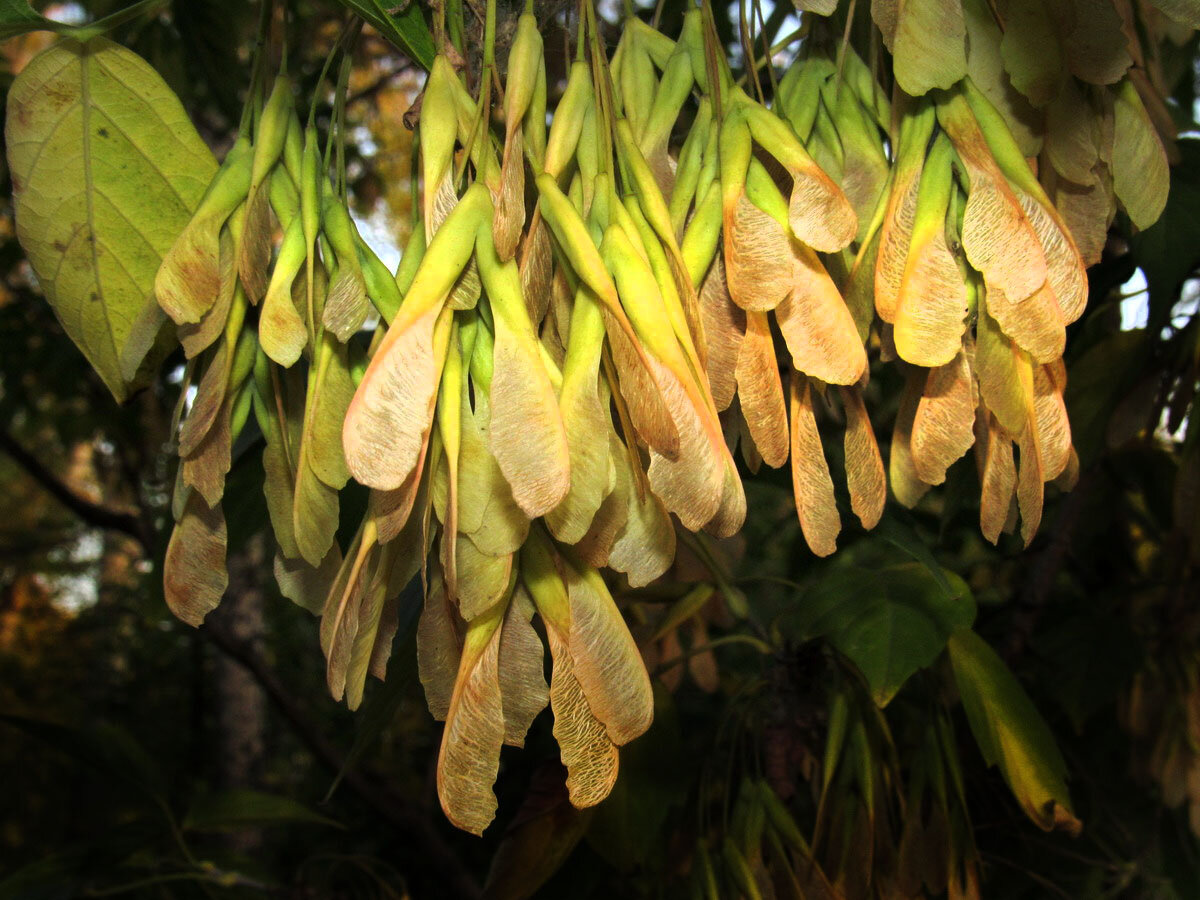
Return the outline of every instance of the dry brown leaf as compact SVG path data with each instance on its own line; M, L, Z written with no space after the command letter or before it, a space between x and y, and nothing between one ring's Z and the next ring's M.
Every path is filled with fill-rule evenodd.
M559 745L562 761L567 769L567 786L571 803L579 809L596 805L608 796L617 778L619 758L617 746L609 737L604 724L592 713L579 682L574 673L572 659L565 637L549 626L547 634L554 662L550 690L550 702L554 717L553 734Z
M887 483L880 451L863 399L861 387L853 386L840 389L846 421L844 441L845 468L852 509L859 519L864 529L869 530L875 527L882 515L886 501Z
M536 324L544 319L550 304L554 262L550 232L539 211L535 209L530 227L523 240L519 260L522 293L528 309L530 320Z
M1012 440L993 415L983 411L976 429L976 447L981 481L980 510L980 523L983 536L995 545L1007 522L1015 494L1017 478L1012 449Z
M498 672L505 724L505 744L522 748L529 726L549 701L549 690L543 674L544 650L541 639L532 626L533 604L523 588L517 587L514 592L501 627Z
M787 461L789 446L787 414L779 370L774 351L774 342L766 312L746 311L746 335L741 343L735 371L740 405L752 438L764 462L776 469Z
M183 483L195 488L210 506L216 506L224 495L225 477L231 466L232 435L230 429L232 407L236 395L230 395L223 402L215 420L196 448L189 455L181 457L180 466Z
M594 715L603 722L610 738L616 745L623 745L644 733L652 721L654 706L649 678L632 637L599 572L592 567L580 571L568 562L563 572L570 601L571 622L569 643L574 673L582 688Z
M515 256L524 230L525 218L524 140L522 131L518 128L510 128L507 133L501 166L500 189L492 194L494 208L493 225L493 238L497 254L501 260L507 262Z
M1033 399L1033 366L1028 354L1013 343L1000 329L999 325L988 313L986 303L980 305L977 318L974 369L983 405L994 415L1010 437L1019 434L1024 427Z
M893 494L899 503L908 508L913 508L929 489L929 485L920 479L913 461L911 444L912 426L922 395L927 375L923 369L911 368L908 373L900 398L889 450L889 480Z
M1055 207L1018 189L1016 195L1041 244L1047 268L1047 284L1052 290L1066 325L1077 320L1087 304L1088 285L1085 267L1071 234Z
M1017 442L1020 453L1017 474L1017 497L1021 520L1021 534L1027 548L1036 535L1041 520L1044 496L1042 461L1032 423L1021 433Z
M424 603L417 630L417 653L419 678L423 686L430 713L437 721L444 721L448 714L460 661L462 640L458 616L445 592L440 568L434 564L430 569Z
M707 343L708 358L706 371L714 403L719 412L728 408L733 399L736 389L735 369L745 328L745 312L732 301L726 282L724 256L717 254L702 283L699 295L700 311Z
M1042 476L1044 481L1054 480L1067 468L1072 452L1071 430L1063 395L1065 384L1065 369L1060 361L1056 364L1036 367L1033 372L1033 416L1032 423L1035 429L1039 455L1042 463Z
M725 274L730 297L742 309L760 311L774 309L790 292L792 285L792 271L789 235L784 227L748 199L743 191L738 197L732 216L727 216L723 227Z
M816 254L802 245L793 243L792 291L775 310L775 317L796 369L829 384L853 384L861 378L867 367L866 354L853 318L832 279Z
M946 470L969 450L974 441L975 401L974 381L966 353L962 351L951 363L930 370L913 420L911 436L911 452L915 471L923 482L933 485L940 484L945 480Z
M835 499L833 485L814 415L809 384L802 376L793 373L790 390L792 479L795 502L803 534L812 552L818 556L828 556L836 550L836 541L841 525Z
M938 104L938 115L969 175L970 185L962 226L963 249L972 266L982 273L989 284L997 285L1018 303L1033 295L1046 281L1047 267L1040 243L1010 185L993 157L985 137L963 96L955 93Z
M985 289L981 294L981 300L987 311L996 321L1004 333L1038 362L1045 363L1061 357L1066 343L1065 326L1061 309L1050 286L1046 283L1030 297L1015 304L999 285L985 280Z
M393 490L403 485L416 465L432 421L444 353L439 353L435 343L435 328L442 316L441 306L434 306L410 323L394 325L372 359L347 412L343 437L346 460L356 480L365 485L380 490Z
M476 619L468 627L440 748L437 771L437 787L443 811L454 825L475 834L482 834L495 815L497 801L492 789L498 771L500 750L505 737L505 724L498 671L500 632L499 626L504 614L503 605L497 604L489 613Z
M208 613L217 607L228 584L226 564L227 536L224 516L220 504L210 508L196 492L189 492L182 517L173 529L164 560L164 594L168 607L177 618L190 625L199 626Z
M1108 228L1115 211L1115 203L1110 191L1110 181L1102 163L1098 165L1085 183L1076 184L1061 178L1055 179L1050 193L1059 213L1072 236L1085 266L1090 266L1100 261L1107 238Z

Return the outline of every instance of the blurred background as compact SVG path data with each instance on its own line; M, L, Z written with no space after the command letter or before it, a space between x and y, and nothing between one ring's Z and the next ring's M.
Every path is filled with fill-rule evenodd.
M356 714L328 697L315 617L278 595L262 486L261 439L250 427L237 446L225 502L230 529L230 592L200 630L175 621L161 599L161 563L169 530L170 422L182 361L170 359L156 382L119 408L59 327L15 241L7 170L0 186L0 898L147 897L669 897L696 896L697 841L719 848L756 808L747 798L764 783L787 803L810 847L803 873L766 850L748 860L782 896L823 897L1200 898L1200 427L1192 413L1197 379L1200 228L1200 144L1195 140L1196 38L1163 51L1178 128L1170 202L1160 223L1136 237L1119 218L1092 278L1088 313L1069 330L1067 399L1083 474L1070 495L1049 488L1042 532L1027 551L1010 535L994 548L979 536L975 464L965 461L911 513L893 507L876 533L847 528L834 558L816 561L799 536L787 473L764 469L746 484L751 513L742 536L719 544L684 544L666 580L620 596L655 680L656 718L651 731L621 752L621 776L610 800L586 813L568 805L548 710L536 721L524 750L503 750L498 819L481 840L453 830L439 811L433 776L441 727L429 715L415 671L414 628L420 592L411 586L386 683L373 683ZM901 670L931 637L879 580L933 562L963 579L977 610L976 628L1002 656L1051 728L1063 755L1082 835L1040 832L972 740L941 658L902 680L886 709L877 710L860 662L883 655ZM411 134L402 121L423 77L368 29L357 45L350 89L350 178L358 227L389 266L398 260L412 212ZM257 8L237 0L178 0L162 13L122 27L115 37L147 58L178 93L218 157L233 140L247 78ZM346 14L333 3L295 2L289 35L301 96L308 97ZM881 441L891 432L900 379L881 369L867 399ZM53 37L36 33L0 44L0 90ZM767 34L785 38L800 24L791 9L763 4ZM565 46L560 7L539 5L548 52ZM51 6L54 17L85 20L123 4L98 2ZM347 489L342 525L354 529L366 498ZM736 64L736 5L717 17ZM674 35L685 3L667 0L660 27ZM826 447L837 472L841 445Z

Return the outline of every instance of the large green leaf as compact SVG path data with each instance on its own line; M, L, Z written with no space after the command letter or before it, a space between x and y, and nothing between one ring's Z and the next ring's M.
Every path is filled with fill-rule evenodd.
M971 626L977 610L969 588L957 575L941 569L936 575L922 563L907 563L875 570L858 567L832 571L801 599L799 616L792 620L804 638L825 637L860 669L878 706L885 706L913 674L935 662L954 630Z
M146 11L166 5L167 0L142 0L97 22L85 25L70 25L49 19L35 12L30 6L28 0L0 0L0 41L33 31L53 31L82 40L98 35Z
M56 24L46 19L31 8L26 0L0 0L0 40L5 40L18 35L32 31L41 30L53 30Z
M232 831L254 826L307 824L342 827L335 821L319 814L300 802L288 797L244 789L225 791L197 799L190 809L183 823L184 828L195 831L206 832Z
M16 79L8 95L6 137L13 182L18 237L48 299L67 332L119 401L125 398L164 321L151 292L161 258L190 218L217 167L214 158L195 130L176 96L144 59L106 39L96 38L86 43L65 39L39 55Z
M374 27L379 33L427 71L431 68L436 53L432 34L421 12L421 4L415 2L404 4L385 3L380 0L339 0L343 5L357 14ZM394 13L387 11L391 8L402 7L401 11Z
M949 640L949 652L955 678L971 729L988 764L998 766L1020 804L1030 818L1045 830L1060 827L1077 834L1082 827L1072 812L1070 798L1066 783L1066 766L1048 727L1012 673L988 644L971 630L964 628L954 633Z

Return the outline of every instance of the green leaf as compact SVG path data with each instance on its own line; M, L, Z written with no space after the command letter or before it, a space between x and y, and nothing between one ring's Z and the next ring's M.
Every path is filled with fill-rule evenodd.
M1012 673L990 646L971 630L964 628L951 635L949 651L955 677L971 729L987 763L998 766L1023 809L1034 822L1047 831L1060 827L1075 835L1082 827L1072 812L1069 793L1066 786L1066 766L1049 729Z
M25 0L0 0L0 40L6 40L15 36L37 30L56 30L60 27L59 23L52 22L34 11Z
M432 34L421 13L421 4L413 2L404 5L403 10L395 14L388 12L388 7L398 5L375 0L341 0L342 5L353 11L374 27L380 34L428 72L431 68L436 51Z
M884 707L915 672L934 663L954 630L971 626L977 609L968 586L952 572L939 572L939 577L921 563L906 563L877 570L858 568L838 570L820 581L801 601L803 619L799 623L803 637L824 637L860 669L870 688L874 701Z
M166 6L169 0L141 0L124 9L93 23L82 25L70 25L49 19L34 11L26 0L0 0L0 41L34 31L52 31L84 41L101 34L147 11Z
M87 43L64 39L38 56L16 79L8 95L6 138L13 181L18 236L44 292L63 326L119 402L125 399L144 356L163 322L162 315L144 315L148 307L156 306L151 290L159 263L196 208L216 168L215 160L193 127L179 101L154 70L136 54L99 37Z
M1160 216L1168 199L1170 178L1167 155L1159 135L1133 83L1127 78L1115 89L1112 167L1114 191L1135 226L1140 229L1149 228Z
M342 827L338 822L315 812L303 804L288 797L246 789L225 791L197 799L193 804L182 824L185 829L203 832L231 831L253 826L306 824Z
M1027 97L1035 107L1043 107L1056 97L1060 89L1065 72L1058 35L1049 12L1040 0L1008 0L1002 5L1006 26L1001 45L1001 51L1005 66L1014 87Z

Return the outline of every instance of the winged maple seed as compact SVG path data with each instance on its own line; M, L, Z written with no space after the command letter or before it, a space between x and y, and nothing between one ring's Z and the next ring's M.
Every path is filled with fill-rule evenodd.
M650 727L654 704L646 668L615 600L670 576L679 544L698 531L730 537L747 516L743 472L789 464L800 530L814 555L833 554L844 521L833 482L844 477L851 510L865 530L881 521L887 495L915 507L974 446L981 532L993 543L1016 529L1027 544L1038 530L1048 480L1067 486L1078 472L1064 397L1067 329L1087 304L1086 264L1098 260L1118 207L1141 229L1163 211L1171 143L1164 102L1140 66L1097 63L1085 50L1108 33L1089 22L1061 34L1040 9L1061 66L1051 66L997 25L983 0L874 0L870 11L893 61L884 77L846 42L836 54L815 44L778 79L739 86L700 9L686 12L677 41L631 18L611 58L586 23L561 98L548 110L547 54L532 11L518 17L506 71L469 89L458 54L435 56L419 104L413 232L394 275L364 242L349 211L344 173L333 178L313 120L302 128L286 73L256 89L246 127L161 259L152 288L159 308L176 323L194 396L177 417L180 464L171 508L177 523L164 561L168 604L195 625L221 600L227 539L222 502L233 446L252 412L263 439L264 488L281 591L318 614L329 691L357 707L369 673L383 678L405 586L421 574L418 666L431 714L447 722L438 761L438 795L451 822L478 833L493 819L500 746L518 744L548 704L573 804L596 805L616 782L620 748ZM643 621L643 649L670 687L687 673L705 691L718 684L709 636L725 586L696 584L661 620ZM350 544L338 538L350 478L370 489L367 507ZM892 424L872 419L888 364L904 382ZM841 474L830 470L826 442L841 441ZM805 0L802 8L827 15L837 4ZM332 148L345 137L335 115ZM891 430L882 451L875 426Z

